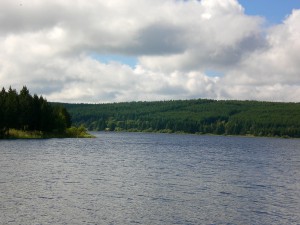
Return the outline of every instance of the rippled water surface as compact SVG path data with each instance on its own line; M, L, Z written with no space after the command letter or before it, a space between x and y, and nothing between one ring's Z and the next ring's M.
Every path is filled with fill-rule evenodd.
M211 136L179 135L132 133L95 133L98 137L94 139L9 140L0 142L0 224L105 224L112 225L143 224L147 225L192 224L300 224L300 140L290 140L270 138L254 138Z

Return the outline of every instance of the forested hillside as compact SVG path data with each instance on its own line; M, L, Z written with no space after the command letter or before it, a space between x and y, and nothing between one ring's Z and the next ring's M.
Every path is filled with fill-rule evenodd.
M90 130L131 131L162 132L179 132L188 133L211 134L240 135L300 137L300 103L280 103L249 101L222 101L199 99L197 100L178 100L174 101L142 102L116 103L108 104L63 104L70 113L74 124L83 124Z

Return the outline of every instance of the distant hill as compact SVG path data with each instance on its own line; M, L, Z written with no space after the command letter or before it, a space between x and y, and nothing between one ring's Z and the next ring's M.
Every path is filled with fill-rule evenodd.
M300 137L300 103L282 103L251 101L223 101L200 99L195 100L180 100L149 102L134 102L122 103L100 104L63 104L70 114L75 125L84 125L90 130L128 131L157 132L166 132L171 133L176 132L206 134L231 135L275 136L286 137Z

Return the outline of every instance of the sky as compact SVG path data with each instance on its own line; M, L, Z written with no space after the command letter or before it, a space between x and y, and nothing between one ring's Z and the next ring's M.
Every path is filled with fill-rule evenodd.
M0 0L0 86L7 88L11 86L19 91L25 84L31 92L46 97L48 101L78 103L95 103L137 101L147 101L204 98L222 100L250 100L292 102L300 102L300 0L279 0L273 1L257 0L97 0Z

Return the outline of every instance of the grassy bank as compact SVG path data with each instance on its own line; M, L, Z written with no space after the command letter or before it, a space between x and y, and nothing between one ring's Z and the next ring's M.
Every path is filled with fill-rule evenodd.
M57 138L94 138L94 136L88 133L86 129L84 127L80 126L81 127L75 127L67 128L65 132L53 132L49 133L40 131L27 131L12 129L10 129L8 133L3 139L38 139Z

